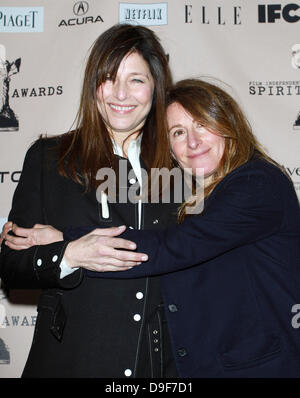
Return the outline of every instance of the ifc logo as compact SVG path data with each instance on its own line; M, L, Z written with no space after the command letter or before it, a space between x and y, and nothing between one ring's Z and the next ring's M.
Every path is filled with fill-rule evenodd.
M287 22L292 23L299 22L300 16L296 14L300 7L299 5L294 3L289 3L291 4L286 4L283 9L281 4L258 5L258 23L274 23L277 19L281 19L281 17Z

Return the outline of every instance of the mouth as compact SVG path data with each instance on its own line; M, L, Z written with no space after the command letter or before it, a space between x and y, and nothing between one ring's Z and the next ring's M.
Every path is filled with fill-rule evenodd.
M199 153L194 154L187 156L187 158L192 159L202 156L206 154L210 151L210 148L206 150Z
M128 105L127 106L123 105L118 105L110 103L109 104L109 108L113 110L115 112L120 114L124 114L129 113L136 108L136 106Z

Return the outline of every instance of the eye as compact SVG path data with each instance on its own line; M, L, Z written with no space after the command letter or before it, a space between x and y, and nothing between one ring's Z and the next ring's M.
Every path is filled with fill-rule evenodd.
M196 128L201 128L205 126L201 123L201 122L197 121L195 122Z
M143 83L144 83L144 81L138 78L135 78L131 80L135 83L140 83L138 84Z
M102 83L100 84L104 84L111 83L113 81L110 74L107 74L104 79Z
M180 129L178 129L176 130L171 133L172 137L177 138L182 137L184 134L185 133L184 130Z

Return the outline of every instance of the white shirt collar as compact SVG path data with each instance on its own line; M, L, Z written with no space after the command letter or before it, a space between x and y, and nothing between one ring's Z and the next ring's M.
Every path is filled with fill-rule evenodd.
M136 140L132 140L129 145L128 150L128 159L130 163L139 182L140 187L142 187L142 177L140 161L141 144L142 138L142 134L140 134ZM121 147L112 139L114 154L117 155L124 157L123 151Z
M141 143L143 134L140 134L136 140L132 140L129 145L128 150L128 159L137 178L139 183L140 189L140 194L142 194L142 174L140 162ZM123 151L121 147L112 139L114 154L119 156L124 157ZM142 202L140 198L138 205L138 230L141 226ZM108 206L105 207L103 202L102 204L102 209L104 209Z
M129 153L131 156L135 156L134 155L139 157L140 154L141 144L143 134L140 134L136 140L132 140L129 145L128 150L128 158L130 161L129 157ZM124 154L122 148L115 142L113 138L112 137L113 148L114 154L119 156L124 157Z

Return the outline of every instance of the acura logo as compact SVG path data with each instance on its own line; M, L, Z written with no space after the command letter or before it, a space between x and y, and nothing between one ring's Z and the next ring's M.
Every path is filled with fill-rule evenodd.
M100 16L102 15L89 15L87 14L89 10L89 3L86 1L78 1L74 4L73 9L73 14L74 14L72 18L69 18L63 19L59 22L58 27L67 27L83 25L90 23L104 22L102 17Z
M81 16L86 14L89 8L89 6L87 2L85 1L80 1L76 3L75 4L73 7L73 13L78 16Z

